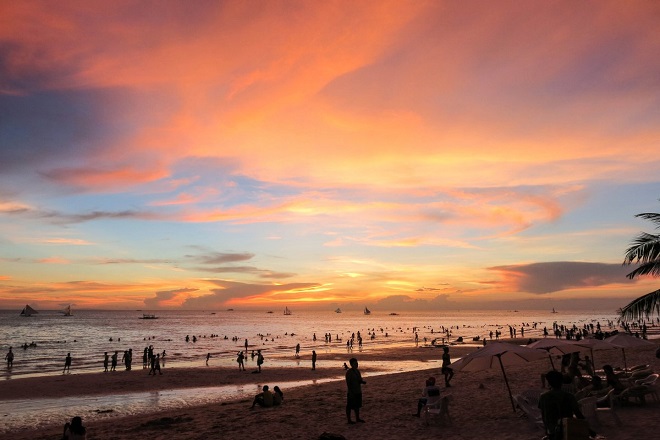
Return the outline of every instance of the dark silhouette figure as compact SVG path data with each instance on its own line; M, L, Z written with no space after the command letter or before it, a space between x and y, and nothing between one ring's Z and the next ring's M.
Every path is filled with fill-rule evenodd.
M63 374L67 372L71 373L70 372L70 368L72 360L70 353L67 353L67 355L65 359L64 369L63 370Z
M435 385L436 381L434 377L430 377L426 380L424 389L422 391L422 397L418 399L417 413L412 416L420 417L422 408L428 404L434 404L439 400L440 396L440 388Z
M68 422L64 424L63 440L87 440L86 432L86 428L82 425L82 421L81 417L77 416L73 417L70 423Z
M355 412L355 417L357 422L365 422L360 417L359 413L362 406L362 396L361 385L367 383L362 378L358 368L358 362L356 358L352 358L348 361L351 367L346 372L345 376L347 387L347 396L346 413L347 421L350 425L356 423L351 420L351 411Z
M109 356L107 352L105 352L104 355L104 359L103 364L104 368L104 372L108 372L109 360Z
M571 418L575 415L578 419L585 419L584 415L580 411L578 402L574 395L561 389L563 381L563 375L559 372L554 370L547 373L545 377L551 389L541 395L538 406L541 411L542 418L548 438L548 440L559 440L564 437L561 433L560 423L562 418Z
M264 385L261 393L257 394L254 399L251 409L258 405L262 407L273 407L273 393L269 389L268 385Z
M13 366L14 354L12 350L12 347L9 347L8 353L6 354L5 358L7 362L7 368L12 368Z
M273 405L279 405L283 403L283 399L284 399L283 393L279 387L280 386L275 386L273 390Z
M262 365L264 361L264 357L261 352L261 350L258 350L257 353L257 364L259 374L261 371L261 365Z
M206 366L208 366L209 358L210 360L211 354L209 353L207 353L206 360Z
M315 370L316 366L317 356L317 354L314 349L312 352L312 370Z
M152 357L151 364L151 368L149 372L149 375L153 374L155 376L157 370L159 375L162 375L161 369L160 358L160 354L158 354L154 357Z
M244 361L245 357L243 351L240 351L237 356L237 360L239 371L245 371Z
M111 358L111 367L110 371L116 371L116 369L118 358L118 351L115 351Z
M445 386L450 388L450 382L454 375L453 369L449 367L451 361L449 351L449 347L445 346L443 348L444 352L442 356L442 366L441 371L444 376L445 380Z

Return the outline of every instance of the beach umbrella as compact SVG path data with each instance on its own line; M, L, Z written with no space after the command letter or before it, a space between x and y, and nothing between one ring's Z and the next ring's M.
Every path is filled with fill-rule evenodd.
M487 345L451 364L449 367L456 371L479 371L498 367L501 369L505 383L507 387L513 410L515 413L515 405L504 367L507 366L523 364L528 362L545 358L547 354L545 351L525 347L514 344L502 342L489 342Z
M545 350L548 354L553 370L556 370L552 359L552 355L563 355L575 352L580 351L580 348L565 340L561 339L544 338L525 346L528 348Z
M571 341L576 346L586 348L590 350L592 365L592 370L596 371L595 363L594 359L593 350L602 350L613 349L618 348L613 345L603 340L592 338L587 338L579 341Z
M619 333L605 339L604 341L614 346L614 347L621 348L622 350L624 362L624 371L627 371L627 365L625 353L625 348L646 347L653 345L652 343L647 340L641 339L626 333Z

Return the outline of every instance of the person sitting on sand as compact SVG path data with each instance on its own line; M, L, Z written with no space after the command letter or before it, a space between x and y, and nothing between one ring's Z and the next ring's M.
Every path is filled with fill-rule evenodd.
M547 436L545 437L549 440L559 440L563 437L557 432L557 428L562 418L571 418L575 415L579 419L585 419L584 415L581 413L578 402L574 395L561 389L563 382L563 375L559 372L554 370L549 372L545 375L547 381L551 388L540 396L538 407L541 411L542 418Z
M275 386L273 390L274 390L273 395L273 405L278 406L276 405L280 405L283 401L284 397L283 398L283 393L279 387L280 386Z
M73 417L70 423L69 422L65 423L64 427L63 440L87 440L86 432L86 428L82 425L82 421L81 417L77 416Z
M425 386L422 391L422 397L418 400L417 413L412 416L420 417L422 408L427 405L435 404L440 398L440 388L435 385L436 381L434 377L429 377L426 381Z
M251 409L258 405L262 407L272 407L274 403L273 394L269 389L268 385L264 385L261 393L257 394L254 399Z

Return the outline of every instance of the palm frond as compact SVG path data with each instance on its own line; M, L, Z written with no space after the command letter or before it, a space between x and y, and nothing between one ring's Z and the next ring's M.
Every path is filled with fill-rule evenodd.
M660 235L650 234L642 232L634 239L630 246L626 251L624 259L624 264L630 264L634 262L645 264L645 263L654 262L658 263L660 258Z
M647 318L654 312L660 315L660 289L642 296L634 300L620 310L620 320L625 322L634 321L639 321Z
M656 229L660 229L660 213L641 213L634 216L640 218L647 220L648 220L656 224Z
M627 278L632 279L638 276L645 275L650 275L656 277L660 277L660 263L656 262L649 262L638 267L634 270L626 275Z

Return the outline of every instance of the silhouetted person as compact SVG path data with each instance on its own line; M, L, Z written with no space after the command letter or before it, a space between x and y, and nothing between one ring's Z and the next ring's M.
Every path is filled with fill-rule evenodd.
M116 369L118 358L118 351L114 351L116 352L111 356L111 367L110 371L116 371Z
M355 422L351 420L351 411L355 411L355 417L357 422L364 422L364 420L360 418L359 413L362 406L362 398L361 385L366 383L362 378L358 368L358 362L356 358L352 358L348 361L351 367L346 372L345 376L347 387L347 393L346 416L349 424L354 424Z
M105 352L104 355L104 359L103 364L104 368L104 372L108 372L109 360L109 356L107 352Z
M65 359L64 369L63 370L63 374L67 372L71 373L70 372L70 368L72 359L70 353L67 353L67 355Z
M540 396L538 407L540 409L548 440L560 440L562 437L560 431L558 433L558 426L561 422L561 418L571 418L575 415L579 419L585 418L581 412L577 400L574 395L561 389L563 382L563 374L554 370L547 373L545 377L551 389Z
M424 389L422 391L422 397L418 399L417 413L412 415L420 417L422 408L428 404L433 404L437 402L440 398L440 388L435 385L436 381L434 377L430 377L426 380Z
M7 362L7 368L12 368L13 366L14 354L12 350L12 347L9 347L8 353L6 354L5 358Z
M314 349L312 352L312 370L315 370L317 358L317 354Z
M261 372L261 365L263 364L264 360L264 358L261 352L261 350L258 350L257 355L257 362L258 372Z
M451 361L449 351L449 347L445 346L443 348L444 352L442 356L442 366L441 371L444 376L445 380L445 386L450 388L450 382L454 375L453 369L449 367Z
M262 392L256 395L252 404L251 408L253 408L257 405L264 407L273 407L273 394L269 390L268 385L263 385Z
M300 350L300 344L298 343L295 348L295 355L298 359L299 356Z
M205 362L208 367L208 363L211 356L210 353L207 353L206 360L206 362Z
M283 399L284 399L283 393L279 387L280 386L275 386L273 390L273 405L279 405L283 403Z
M64 424L63 440L87 440L86 432L86 428L82 424L82 418L77 416L73 417L70 423L68 422Z
M237 360L239 371L245 371L244 361L245 357L243 352L241 351L240 351L237 356Z

